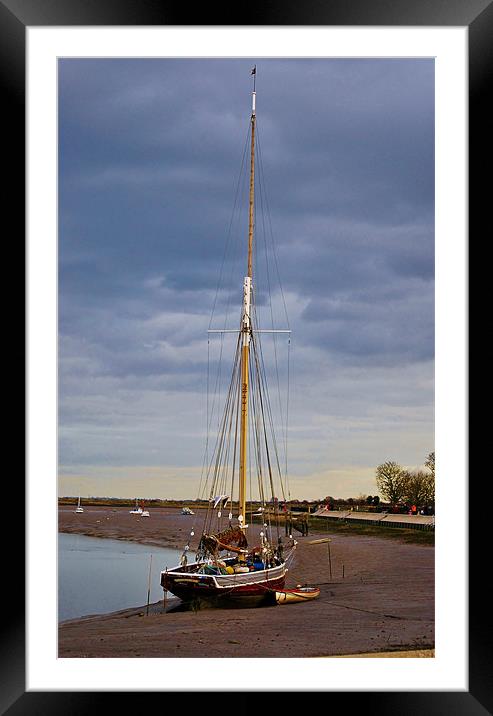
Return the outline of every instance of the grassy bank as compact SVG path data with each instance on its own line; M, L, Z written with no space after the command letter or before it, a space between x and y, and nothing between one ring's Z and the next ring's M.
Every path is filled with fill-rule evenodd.
M310 517L309 522L309 530L316 532L321 532L329 534L355 534L372 537L381 537L395 540L406 543L429 545L435 545L435 537L434 530L425 530L391 527L380 525L355 523L340 521L334 521L324 518Z

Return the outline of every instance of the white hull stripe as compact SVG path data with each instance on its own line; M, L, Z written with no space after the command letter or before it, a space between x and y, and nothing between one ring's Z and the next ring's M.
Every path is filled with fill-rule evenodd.
M194 581L212 581L217 588L230 588L235 586L261 584L267 581L279 580L287 571L286 566L282 565L270 569L246 573L238 573L231 575L208 575L178 571L173 571L161 572L161 575L165 575L169 578L173 578Z

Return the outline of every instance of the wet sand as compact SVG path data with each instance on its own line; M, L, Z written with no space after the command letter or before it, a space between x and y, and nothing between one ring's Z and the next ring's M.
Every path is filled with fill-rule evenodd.
M162 601L152 605L147 616L145 605L108 614L67 621L59 625L59 657L256 657L387 656L434 657L434 547L401 543L397 540L355 535L330 535L331 572L329 564L327 543L308 544L312 540L326 536L324 532L310 532L308 536L294 535L298 545L288 573L286 587L304 584L320 586L321 596L312 602L243 609L208 608L197 611L170 611L180 600L167 600L165 609ZM59 511L59 531L133 541L157 546L183 548L193 527L199 535L202 520L199 510L195 517L182 515L178 509L151 509L149 519L129 514L129 508L86 507L83 514L74 514L73 508L61 507ZM255 524L249 533L257 535L260 527Z

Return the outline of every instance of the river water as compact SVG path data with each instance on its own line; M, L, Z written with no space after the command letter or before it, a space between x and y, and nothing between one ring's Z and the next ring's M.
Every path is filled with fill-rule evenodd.
M160 573L163 569L177 566L182 552L175 549L160 548L131 542L73 534L59 533L58 538L58 616L60 621L95 614L105 613L146 604L150 569L151 577L150 604L163 598L163 590L159 583Z

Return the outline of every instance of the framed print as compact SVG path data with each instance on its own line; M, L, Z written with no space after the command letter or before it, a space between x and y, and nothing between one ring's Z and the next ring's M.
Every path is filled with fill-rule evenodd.
M490 2L446 10L438 3L386 6L376 3L337 4L322 10L313 6L255 9L248 24L215 9L198 10L191 24L181 11L146 2L98 3L97 7L77 2L42 4L4 0L0 3L2 75L7 98L8 137L13 136L18 150L8 184L6 210L16 214L15 227L25 199L27 244L26 267L27 374L26 541L18 540L16 564L20 564L26 546L26 606L17 600L2 640L2 713L82 712L107 703L110 692L187 692L187 698L210 691L255 692L324 692L332 700L351 699L388 712L405 708L430 712L484 713L493 710L493 701L487 670L490 649L481 618L487 611L484 595L468 587L468 560L485 538L483 524L466 516L474 481L467 468L467 221L471 235L478 234L486 205L484 185L479 180L479 160L487 143L487 116L482 105L492 61L490 43L493 15ZM72 70L78 62L101 80L100 91L117 86L122 76L113 71L104 84L105 63L127 62L124 73L133 74L132 59L194 62L194 82L200 78L200 64L235 59L249 63L255 80L256 59L337 58L341 61L356 56L366 60L405 57L417 62L439 57L435 102L435 130L437 234L455 237L449 243L439 240L436 251L437 368L435 372L437 409L437 448L441 472L450 476L450 492L440 483L441 513L437 510L436 654L433 659L355 659L356 650L346 659L291 658L244 658L241 639L234 635L228 641L231 651L210 659L171 656L100 658L94 653L57 651L56 593L52 578L57 572L57 508L59 463L68 455L59 439L57 320L64 320L59 294L57 211L74 197L61 194L65 168L58 152L60 140L73 142L63 112L81 110L83 102L71 101L81 86ZM406 270L425 261L423 245L416 238L416 251L406 257ZM87 209L97 222L99 196L93 184ZM67 472L67 494L77 494L77 471ZM309 320L318 321L322 302L304 308ZM406 190L413 193L422 180L418 164ZM102 320L99 331L116 334L123 326ZM119 211L133 222L129 205L113 206L116 227ZM162 291L171 302L173 295L163 284L146 284L149 289ZM119 266L114 243L103 260ZM449 395L456 408L441 428ZM97 99L80 118L81 127L98 107ZM293 83L293 103L302 98L301 85ZM456 655L447 654L453 624ZM48 445L58 445L43 462L39 457ZM84 321L81 307L65 318ZM123 158L118 181L129 181ZM69 354L74 366L81 354L75 345ZM430 644L424 628L414 643ZM245 681L236 685L234 673L241 666ZM183 247L173 245L178 268ZM296 682L285 678L287 670L296 669ZM453 334L458 350L448 359ZM469 130L469 148L458 138ZM451 595L452 571L457 578L457 589ZM355 51L355 36L367 50ZM214 679L211 671L221 668L222 679ZM466 204L468 167L471 190ZM448 177L445 150L451 152ZM170 189L168 201L181 201ZM226 497L218 486L214 496ZM469 123L467 117L467 88L469 92ZM433 334L426 336L433 350ZM80 273L76 280L91 281Z

